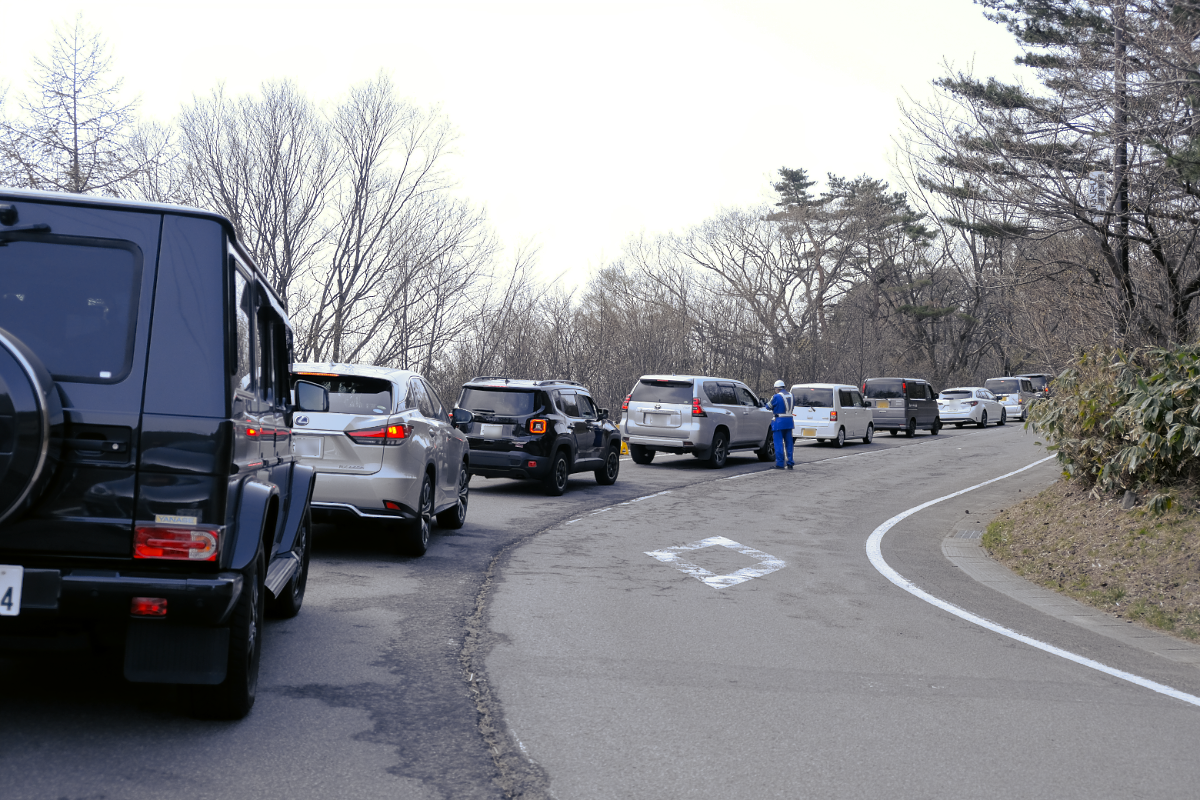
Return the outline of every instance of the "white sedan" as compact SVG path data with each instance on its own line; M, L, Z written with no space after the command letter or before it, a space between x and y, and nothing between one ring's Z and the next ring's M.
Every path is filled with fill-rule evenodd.
M942 391L938 397L939 416L944 424L952 423L958 428L962 428L964 424L972 423L981 428L986 426L989 422L994 422L998 425L1004 425L1008 419L1006 409L989 390L981 387L957 387Z

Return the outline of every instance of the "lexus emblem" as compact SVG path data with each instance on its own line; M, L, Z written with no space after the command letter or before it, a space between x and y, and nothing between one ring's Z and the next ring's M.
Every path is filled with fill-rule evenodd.
M294 421L295 425L300 426L305 426L309 424L310 418L306 415L298 415Z

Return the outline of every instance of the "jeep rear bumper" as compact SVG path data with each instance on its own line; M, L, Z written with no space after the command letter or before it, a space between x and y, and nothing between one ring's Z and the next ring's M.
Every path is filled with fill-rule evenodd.
M533 455L520 451L492 451L471 449L468 473L472 476L476 475L486 478L534 479L541 480L549 474L551 465L551 457Z

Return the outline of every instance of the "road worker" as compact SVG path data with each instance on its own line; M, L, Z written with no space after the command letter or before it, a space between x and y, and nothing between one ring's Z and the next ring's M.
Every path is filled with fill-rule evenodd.
M776 463L775 469L785 469L784 451L786 446L786 469L794 469L794 460L793 456L794 442L793 435L794 421L793 412L794 402L792 394L786 390L786 384L781 380L777 380L774 385L776 393L772 398L768 405L774 414L772 425Z

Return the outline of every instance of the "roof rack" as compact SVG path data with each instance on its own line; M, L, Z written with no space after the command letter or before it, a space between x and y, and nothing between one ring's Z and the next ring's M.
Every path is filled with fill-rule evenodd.
M506 383L510 380L504 376L479 376L471 378L469 382L473 382L491 380L504 380Z
M547 380L537 381L535 385L560 384L568 384L583 387L582 383L576 381L564 379L549 379Z

